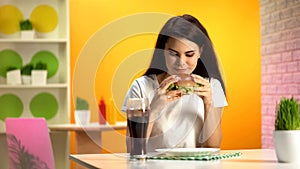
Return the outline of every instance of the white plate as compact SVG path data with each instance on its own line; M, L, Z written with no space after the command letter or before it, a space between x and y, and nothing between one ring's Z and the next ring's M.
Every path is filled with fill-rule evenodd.
M208 155L219 151L221 149L217 148L171 148L167 149L157 149L154 151L168 155L177 156L193 156Z

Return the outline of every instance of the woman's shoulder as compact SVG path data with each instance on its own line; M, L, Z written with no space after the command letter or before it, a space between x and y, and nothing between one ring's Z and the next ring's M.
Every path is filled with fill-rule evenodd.
M219 91L223 91L223 89L221 83L218 79L214 78L210 78L210 83L214 91L217 91L215 90Z
M133 85L136 86L140 86L142 88L150 89L157 88L158 83L156 77L156 75L144 75L140 77L136 79L135 78Z
M217 85L221 85L220 80L216 79L218 78L211 77L210 80L211 85L213 86Z
M214 78L210 78L210 82L213 90L213 97L214 103L216 107L223 107L228 105L226 97L220 81L218 79Z
M144 75L140 77L136 79L135 78L135 82L142 83L143 84L147 84L151 83L151 84L156 82L157 80L155 75Z

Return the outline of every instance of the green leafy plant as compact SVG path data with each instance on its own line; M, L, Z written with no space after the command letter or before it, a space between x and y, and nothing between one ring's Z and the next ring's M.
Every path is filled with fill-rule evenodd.
M6 71L7 72L15 70L18 70L19 68L12 66L11 66L7 68Z
M277 114L275 122L275 130L300 130L300 118L299 103L293 97L289 99L284 97L283 97L280 102L277 108Z
M7 66L6 73L10 71L17 70L20 68L13 66L9 66L8 68ZM5 74L5 78L7 75L8 74Z
M31 75L31 71L33 70L33 66L30 62L29 64L26 64L26 65L22 67L21 71L21 75Z
M23 19L20 23L20 30L33 30L33 27L31 21L28 19L24 20Z
M37 62L33 68L33 70L47 70L47 64L43 62L39 61L41 62Z
M76 110L89 110L89 105L87 101L86 100L79 97L77 97L76 100Z

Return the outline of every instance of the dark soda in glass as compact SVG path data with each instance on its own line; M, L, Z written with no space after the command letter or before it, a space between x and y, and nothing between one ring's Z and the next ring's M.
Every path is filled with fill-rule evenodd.
M149 112L146 108L145 110L140 109L136 110L134 109L131 109L127 110L127 122L130 135L130 144L131 149L130 153L131 157L144 159L147 152L146 149L146 139L147 131L149 120Z

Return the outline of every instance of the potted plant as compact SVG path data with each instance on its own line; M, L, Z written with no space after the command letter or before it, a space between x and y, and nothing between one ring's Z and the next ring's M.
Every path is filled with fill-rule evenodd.
M90 114L91 114L89 109L89 105L87 101L79 97L77 97L76 100L75 116L75 120L76 124L80 125L84 125L89 124L90 120Z
M11 84L13 85L17 84L21 84L21 76L20 69L16 67L11 66L13 67L8 67L6 71L6 78L7 84Z
M37 62L35 66L33 66L33 70L31 72L31 76L32 84L35 85L45 85L47 81L47 64L43 62L39 61L41 62Z
M21 70L22 83L25 84L31 84L31 71L33 70L33 66L30 62L29 64L24 65Z
M283 162L300 163L300 116L299 105L298 101L293 98L287 98L283 97L277 107L275 124L274 139L274 144L276 152L277 157L279 162Z
M34 36L33 26L30 20L28 19L24 19L26 20L22 20L20 23L20 25L21 35L22 39L32 39Z

